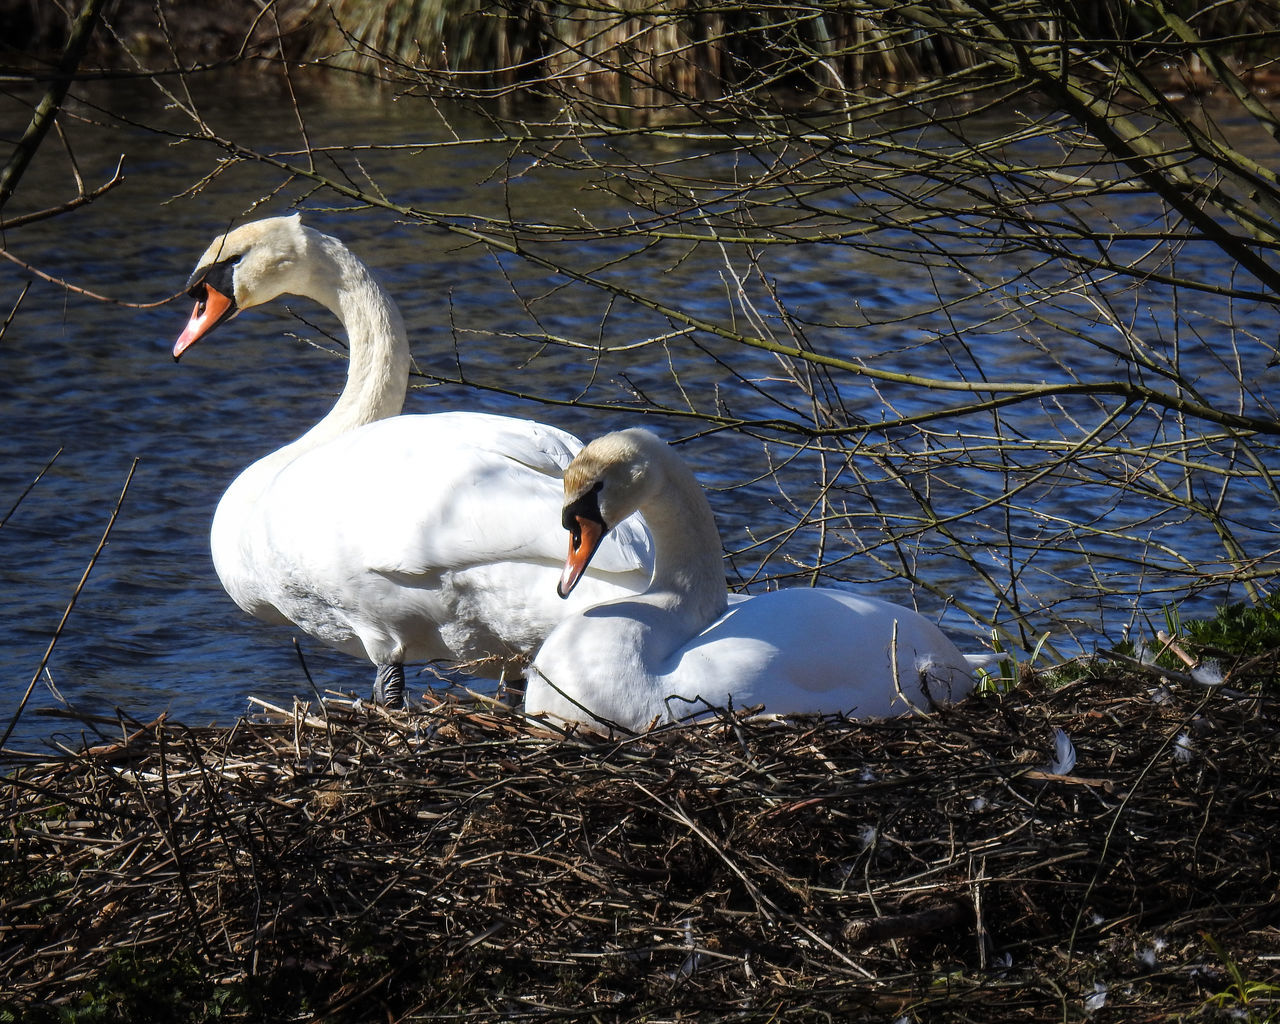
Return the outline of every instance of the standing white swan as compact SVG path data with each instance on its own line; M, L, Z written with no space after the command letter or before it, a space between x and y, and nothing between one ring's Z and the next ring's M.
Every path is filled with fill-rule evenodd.
M333 648L368 658L377 668L374 697L395 708L403 705L405 662L465 662L473 675L509 677L522 671L529 655L569 610L551 593L562 559L563 535L556 527L562 472L582 443L565 431L526 420L467 412L399 416L407 390L410 353L401 315L365 265L339 241L307 227L294 215L251 222L216 239L201 258L187 288L197 307L173 349L174 358L235 314L286 293L312 298L336 314L349 335L347 384L330 412L300 438L247 467L227 489L215 512L210 541L215 568L226 591L241 608L264 621L295 625ZM596 565L578 607L642 590L650 577L651 545L642 524L621 533Z
M858 717L885 716L956 700L974 686L970 662L935 625L912 609L839 590L797 588L765 593L728 605L720 539L709 504L694 475L666 444L644 430L632 429L600 437L581 451L564 473L563 525L570 531L570 548L558 592L572 593L605 540L639 509L653 534L655 563L651 585L642 595L621 598L575 613L556 627L537 654L527 678L526 711L596 728L614 725L637 732L654 722L676 721L712 707L763 705L771 713L845 712Z

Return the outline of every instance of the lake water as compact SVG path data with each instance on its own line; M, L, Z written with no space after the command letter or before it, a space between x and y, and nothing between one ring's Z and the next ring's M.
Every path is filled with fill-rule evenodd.
M108 303L51 284L8 262L0 273L0 316L16 307L25 282L33 282L0 339L0 514L6 513L56 452L61 453L0 529L0 692L15 705L38 668L132 470L121 513L48 661L49 679L66 700L83 710L148 719L167 709L191 724L234 719L250 693L283 703L310 690L288 631L251 622L222 592L208 554L208 525L221 491L243 466L297 435L324 413L342 384L341 352L322 335L333 326L324 313L302 301L281 302L243 316L174 365L168 353L189 312L188 299L146 309ZM310 224L338 235L370 263L403 309L422 371L466 378L519 393L624 404L639 390L660 403L722 404L737 415L767 419L795 401L773 358L672 340L598 362L581 350L512 341L540 331L587 343L659 336L666 322L521 262L373 210L343 213L329 197L302 201ZM242 162L193 189L217 164L214 147L166 138L155 126L190 127L146 88L117 85L82 93L65 124L77 167L90 188L107 180L122 154L125 183L81 211L9 231L6 250L47 274L121 303L153 303L179 292L199 253L230 222L285 211L307 191L269 166ZM407 154L368 151L342 162L346 173L366 171L401 202L450 215L578 210L584 222L618 217L608 198L567 171L506 164L506 146L488 144ZM894 312L965 294L972 283L845 247L794 250L772 271L785 295L814 321L883 320L838 341L841 353L924 372L913 360L916 335L889 322ZM813 555L813 534L774 544L818 490L816 461L806 456L782 471L789 495L759 477L770 467L759 442L735 433L697 439L682 450L708 484L738 575L777 570ZM1216 537L1164 514L1142 529L1096 540L1119 558L1110 600L1073 602L1076 561L1068 544L1035 556L1047 627L1065 617L1081 642L1131 622L1144 563L1170 544L1190 561L1222 559ZM314 146L395 143L446 136L426 105L342 87L302 96L308 138ZM1082 377L1114 371L1105 349L1046 334L1030 345L1007 326L974 323L956 359L989 359L1001 376L1051 379L1065 361ZM694 314L723 319L730 289L715 252L673 263L669 251L633 254L616 270L634 290L661 295ZM419 381L407 411L477 408L545 419L587 437L636 422L627 410L543 405L495 391ZM200 104L222 134L279 150L302 147L299 124L282 97L228 81L210 89ZM9 217L55 205L74 195L75 179L59 142L50 138L4 213ZM1109 491L1082 485L1026 495L1016 519L1110 511L1127 525L1144 520ZM945 593L989 613L993 597L961 560L899 545L895 556ZM370 667L300 638L307 665L318 688L368 692ZM858 384L843 396L846 408L871 420L924 407L915 392ZM41 680L11 742L26 747L75 732L39 712L58 703ZM1258 345L1277 336L1274 310L1206 301L1202 328L1210 335L1231 317L1246 316ZM1231 521L1251 540L1274 531L1275 509L1226 496ZM894 600L911 599L888 561L843 567ZM1203 345L1204 367L1182 366L1210 392L1236 336ZM1006 572L1000 538L989 523L966 533L981 564ZM968 650L986 630L952 609L943 621ZM625 144L654 162L680 155L671 143L637 139ZM988 484L969 467L935 485L980 493ZM0 112L7 139L20 133L29 113L10 100ZM689 421L656 417L646 423L673 438L695 430ZM886 488L884 514L911 516L910 500ZM582 242L584 263L603 261L617 243ZM459 134L492 135L491 128L452 112ZM1155 299L1144 308L1154 326L1173 322ZM1208 593L1187 607L1205 610L1225 593ZM921 609L940 614L943 602L923 592ZM869 547L870 519L850 533ZM1256 378L1265 391L1274 372L1261 363ZM127 115L142 128L114 122L101 111ZM537 328L513 290L536 306ZM1151 612L1169 598L1152 586ZM1200 273L1226 273L1208 256Z

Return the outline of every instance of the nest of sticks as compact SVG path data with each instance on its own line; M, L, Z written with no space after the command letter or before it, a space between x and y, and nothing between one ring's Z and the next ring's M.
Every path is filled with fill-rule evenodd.
M1151 1020L1273 1019L1280 1004L1280 913L1275 856L1280 847L1280 720L1275 699L1098 668L1056 690L1030 679L1008 694L977 697L930 717L870 722L723 715L713 722L618 738L550 733L501 704L446 692L412 713L386 713L338 697L288 710L262 706L229 729L124 723L60 758L6 755L4 830L0 854L0 1019L19 1019L522 1020L859 1019L920 1021Z

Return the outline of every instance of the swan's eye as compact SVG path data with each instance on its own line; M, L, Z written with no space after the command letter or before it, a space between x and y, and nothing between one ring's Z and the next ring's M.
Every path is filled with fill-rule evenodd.
M571 509L564 509L562 515L562 527L571 533L571 549L576 550L580 546L582 538L582 531L577 517Z
M602 530L606 529L601 517L597 495L603 486L602 482L596 482L591 488L562 509L562 525L571 535L571 547L575 552L583 542L584 528L590 524L598 524Z

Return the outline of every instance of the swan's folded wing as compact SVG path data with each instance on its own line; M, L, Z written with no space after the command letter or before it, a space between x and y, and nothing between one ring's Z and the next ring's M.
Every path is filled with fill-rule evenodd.
M564 557L568 538L559 521L562 498L561 473L580 445L571 434L533 422L469 412L384 419L343 435L297 459L282 471L272 485L275 543L292 548L302 563L328 562L347 574L369 571L402 578L506 561L537 562L556 567ZM625 524L596 567L605 573L647 568L652 559L647 530L640 524Z

